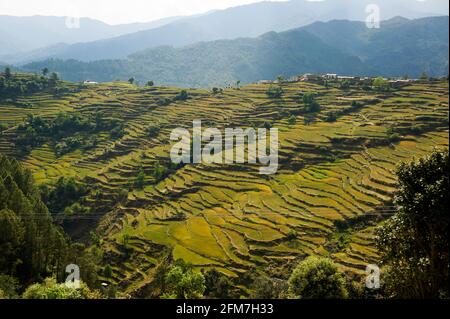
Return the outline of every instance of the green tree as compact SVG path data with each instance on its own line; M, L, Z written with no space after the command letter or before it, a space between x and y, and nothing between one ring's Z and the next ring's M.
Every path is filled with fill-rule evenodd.
M142 167L141 167L137 176L134 184L137 189L143 189L145 182L146 175L145 172Z
M341 299L349 297L346 288L346 283L344 275L339 271L337 265L332 261L326 258L311 256L300 263L294 270L289 280L289 291L294 297L304 299Z
M134 84L135 80L135 79L136 78L133 77L129 78L128 82L131 84Z
M167 292L162 298L179 299L197 299L203 297L206 288L205 283L205 278L200 272L194 271L192 265L184 263L183 261L177 261L176 263L169 271L166 275L165 281L167 286Z
M233 284L229 278L221 273L215 269L211 269L204 274L206 290L205 291L205 296L214 298L225 299L230 298L230 293L232 289Z
M174 99L177 101L184 101L188 99L189 97L188 92L186 90L182 90L179 94L176 95Z
M6 275L0 274L0 299L17 299L18 295L17 292L19 288L19 284L16 278Z
M377 77L373 82L373 86L376 90L381 91L388 91L389 89L389 82L385 79L381 77Z
M295 115L291 115L288 120L288 124L291 125L295 125L297 121L297 119Z
M53 72L52 72L50 76L50 83L53 87L54 86L58 83L59 79L59 77L57 73Z
M425 81L427 81L429 78L426 72L423 72L420 77L420 80Z
M154 86L154 81L148 81L147 84L147 86L151 87Z
M275 280L263 275L264 276L258 276L253 282L251 286L251 292L250 297L253 299L273 299L286 298L287 293L287 289L285 281Z
M49 69L46 67L42 69L42 72L43 76L47 76L49 72Z
M76 288L70 287L63 283L59 283L53 278L46 278L43 284L38 283L30 286L26 289L22 296L23 299L99 299L101 296L100 292L92 291L87 287L85 283L80 282L80 288Z
M9 80L9 78L10 80L12 76L11 69L8 67L6 67L4 71L4 74L5 78Z
M305 92L303 95L302 99L304 104L307 105L308 105L314 102L315 100L315 94L311 92Z
M377 245L379 249L384 270L386 285L385 289L390 296L400 298L449 298L449 210L449 155L448 150L442 151L435 150L431 155L407 164L401 164L397 172L398 178L398 190L394 200L397 207L397 213L383 224L378 231Z
M104 277L109 278L113 277L112 276L112 269L110 265L106 265L106 267L104 269L103 273Z
M266 93L269 98L281 98L284 92L282 88L278 86L271 86L267 89Z

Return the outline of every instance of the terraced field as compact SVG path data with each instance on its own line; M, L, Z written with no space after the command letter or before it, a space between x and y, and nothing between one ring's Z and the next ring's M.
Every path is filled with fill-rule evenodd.
M174 88L141 88L122 83L109 83L92 86L57 97L45 93L19 98L15 104L0 102L0 120L11 126L0 138L0 152L19 157L32 171L39 184L52 184L61 176L73 176L90 184L92 190L81 202L92 209L90 214L75 217L68 229L75 238L86 238L89 227L95 227L103 239L102 246L105 251L105 263L110 263L114 272L110 280L132 294L151 283L153 272L169 246L174 259L181 258L202 269L215 268L235 278L249 271L266 272L283 278L283 269L310 254L331 256L348 274L361 275L369 263L377 263L377 253L373 241L375 224L393 213L392 198L396 188L395 169L398 164L431 152L435 148L448 147L448 82L442 82L416 83L388 93L381 93L353 88L345 91L332 87L328 88L310 83L291 83L282 85L284 93L281 99L269 99L266 93L268 85L251 85L214 94L206 90L188 90L190 99L160 106L157 99L174 97L181 90ZM193 119L201 119L204 126L222 128L228 127L262 127L266 121L279 130L279 169L276 175L267 176L259 174L257 165L241 164L226 165L212 164L185 165L158 183L152 176L156 168L169 163L170 133L174 127L191 128ZM58 158L48 144L35 148L28 155L19 154L14 145L16 126L30 113L50 118L60 111L88 114L100 110L108 117L119 117L126 122L126 135L113 143L105 132L96 148L85 152L75 151ZM312 114L302 113L303 105L298 96L306 92L315 92L322 111ZM146 172L146 186L140 191L132 185L141 168ZM157 137L149 138L146 129L156 123L162 128ZM338 116L336 121L327 122L327 114L333 110ZM33 107L19 108L20 103L31 103ZM296 118L295 124L289 119L293 114ZM388 137L398 133L396 140ZM122 196L124 188L129 194Z

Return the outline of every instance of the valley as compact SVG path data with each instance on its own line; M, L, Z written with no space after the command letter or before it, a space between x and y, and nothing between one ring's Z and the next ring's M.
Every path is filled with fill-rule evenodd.
M65 89L58 93L48 90L0 100L0 121L5 127L0 135L0 153L20 159L39 185L54 186L61 177L71 178L88 185L88 192L76 201L82 208L56 217L73 239L96 245L104 252L102 264L111 266L110 276L100 276L100 280L116 286L129 296L150 297L157 270L164 259L181 259L202 270L216 269L231 278L243 296L249 293L248 273L265 274L285 281L297 262L310 255L330 257L353 280L360 281L368 264L377 264L379 260L374 241L374 228L394 212L392 201L396 188L396 168L400 162L407 162L448 146L448 80L419 80L387 91L352 83L344 87L340 81L329 81L326 85L308 82L278 83L283 93L278 97L269 96L268 91L272 84L254 84L214 91L207 89L186 89L187 97L180 99L181 88L142 86L119 82L84 85L79 83L61 82ZM192 129L192 120L201 119L204 125L222 130L228 127L273 127L279 129L279 169L275 175L260 175L258 165L238 164L193 164L174 166L170 163L170 131L177 127ZM122 125L123 133L113 137L108 130L95 130L96 142L92 147L70 149L65 155L55 152L55 142L50 138L28 148L18 148L15 143L22 133L18 128L30 114L52 122L61 112L87 118L101 117ZM306 93L314 95L320 109L308 111L302 99ZM144 176L139 184L136 180L138 175ZM92 234L100 239L93 243Z

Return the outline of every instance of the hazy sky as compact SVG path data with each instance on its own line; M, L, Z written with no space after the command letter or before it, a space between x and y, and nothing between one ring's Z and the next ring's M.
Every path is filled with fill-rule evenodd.
M20 0L0 0L0 15L28 16L33 15L68 16L79 17L89 17L103 21L110 24L114 24L136 22L146 22L169 16L186 15L201 13L217 9L223 9L234 6L263 1L261 0L125 0ZM271 0L274 1L283 1L281 0Z

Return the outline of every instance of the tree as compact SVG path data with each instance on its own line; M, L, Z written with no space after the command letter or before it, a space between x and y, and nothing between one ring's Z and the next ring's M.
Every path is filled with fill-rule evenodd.
M6 79L10 79L12 77L11 70L9 67L6 67L4 73Z
M294 297L304 299L341 299L349 297L346 288L346 284L344 276L338 269L337 265L332 261L326 258L311 256L300 263L294 270L289 280L289 291Z
M5 70L5 77L7 80L11 79L12 75L11 73L11 69L10 67L6 67Z
M430 155L408 164L402 163L397 171L398 179L398 190L395 197L398 212L379 228L377 244L384 269L386 285L385 290L391 297L404 298L449 298L449 233L448 229L449 221L449 202L448 198L449 186L449 152L436 150Z
M47 76L49 72L49 69L46 67L42 69L42 72L43 76Z
M133 84L135 82L135 78L134 77L130 77L132 78L129 78L128 82L131 84Z
M113 277L112 276L112 269L110 265L106 265L106 267L104 269L103 273L104 277L109 278Z
M420 80L425 81L427 81L429 78L426 72L423 72L420 77Z
M236 88L239 89L240 87L241 82L242 81L238 80L236 82Z
M158 125L153 125L147 128L147 133L148 137L154 137L158 136L159 133L161 129L162 128Z
M253 299L275 299L284 298L286 294L287 287L285 281L275 280L270 278L266 276L258 276L253 282L251 286L252 291L250 297Z
M177 101L184 101L188 99L189 97L188 92L186 90L182 90L179 94L176 95L174 99Z
M271 86L267 89L266 93L269 98L281 98L284 92L282 88L278 86Z
M288 120L288 124L291 125L295 125L297 121L297 119L295 115L291 115Z
M186 263L179 259L166 275L165 279L167 287L167 293L162 297L168 299L197 299L202 297L206 289L204 276L201 273L194 271L192 265Z
M13 277L1 274L0 275L0 299L17 299L18 295L17 292L19 288L19 285L17 279Z
M320 107L319 103L315 100L315 94L311 92L308 92L304 93L302 98L303 102L305 105L305 111L309 113L319 112L320 111Z
M214 298L225 299L230 298L230 292L233 286L233 284L230 279L226 276L222 274L214 268L210 270L203 274L205 279L205 287L206 285L205 296Z
M26 289L22 296L23 299L101 299L101 294L97 291L92 291L87 287L85 283L80 282L80 288L74 288L70 287L65 284L56 283L58 282L53 278L46 278L43 284L38 283L30 286Z
M389 82L385 79L381 77L377 77L373 82L373 85L376 90L381 91L388 91L389 89Z
M0 137L3 133L8 127L5 123L0 123Z
M142 167L141 167L137 176L134 184L137 189L143 189L145 181L145 176L146 178L145 172Z
M57 73L53 72L52 72L50 76L50 82L52 86L55 86L59 80L59 77Z
M307 105L308 105L314 102L315 100L315 94L311 92L305 92L303 95L302 99L304 104Z
M154 81L148 81L147 84L147 86L151 87L154 86Z

